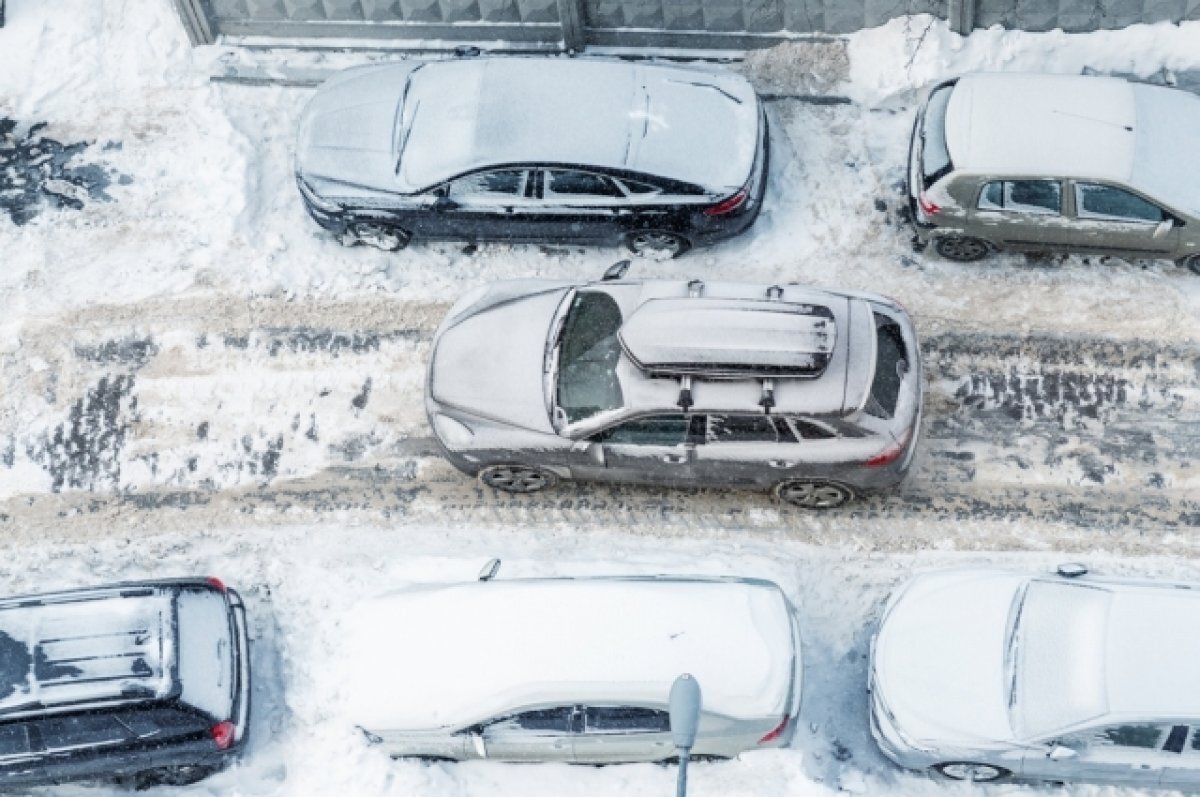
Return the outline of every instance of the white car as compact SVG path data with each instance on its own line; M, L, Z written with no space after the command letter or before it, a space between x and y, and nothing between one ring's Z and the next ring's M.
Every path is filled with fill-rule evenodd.
M1088 576L1082 565L1061 566L1058 575L1032 575L992 569L959 569L920 576L897 590L888 603L872 645L870 677L872 733L884 754L910 769L932 769L952 779L988 781L1010 778L1056 781L1084 780L1173 788L1200 788L1200 585Z
M794 733L801 691L799 630L792 607L775 583L753 579L650 576L504 580L414 586L359 604L344 625L345 709L349 720L390 756L445 760L554 761L592 764L666 761L678 756L670 731L668 697L674 680L690 672L702 689L701 712L692 756L724 759L752 749L786 746Z

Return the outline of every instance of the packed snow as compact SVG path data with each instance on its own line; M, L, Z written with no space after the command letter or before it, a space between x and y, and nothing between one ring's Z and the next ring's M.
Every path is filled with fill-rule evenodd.
M796 42L750 55L737 67L769 100L773 168L763 215L747 235L669 262L635 263L635 276L789 282L888 293L908 308L926 345L927 420L909 488L834 515L803 515L756 494L571 486L541 497L498 497L450 469L430 444L421 398L427 342L446 309L473 287L496 278L596 278L621 252L568 246L416 245L398 255L340 246L305 217L292 172L297 121L313 89L286 85L244 86L209 79L247 54L220 46L191 48L168 0L9 0L7 25L0 29L0 155L40 186L19 220L0 214L0 595L185 573L219 575L247 597L255 684L249 748L238 766L175 794L302 795L570 795L671 793L675 769L648 765L597 768L393 762L369 747L336 704L344 618L357 602L408 585L471 580L488 556L504 557L502 577L655 573L756 576L777 581L800 612L806 667L801 722L794 745L691 769L693 795L796 795L1137 794L1129 788L953 785L895 769L875 750L867 731L866 642L889 591L912 573L970 564L1047 571L1068 553L1105 572L1200 580L1195 533L1200 373L1196 370L1200 279L1165 262L1074 257L1054 260L1006 256L968 268L914 252L899 214L909 132L919 91L936 80L971 70L1123 73L1170 82L1200 68L1200 22L1074 35L982 30L965 39L930 17L911 17L834 41ZM84 785L38 790L37 794L114 795L111 786Z

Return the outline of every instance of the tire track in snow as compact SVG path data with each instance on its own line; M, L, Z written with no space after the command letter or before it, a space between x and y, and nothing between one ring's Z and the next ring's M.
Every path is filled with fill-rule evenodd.
M442 461L425 423L421 394L427 342L446 306L378 299L312 305L276 299L241 307L206 301L94 310L72 328L51 321L27 328L19 351L0 358L0 374L13 388L0 403L0 489L7 476L15 485L0 493L0 527L51 522L65 515L173 517L237 518L240 514L286 518L340 516L375 520L394 517L569 527L616 523L667 535L740 528L822 539L934 522L933 540L954 524L1057 524L1112 535L1196 527L1200 521L1192 464L1200 453L1200 358L1194 349L1136 340L944 333L924 338L928 397L922 440L910 479L899 493L869 498L839 511L818 516L782 507L761 493L571 484L539 496L511 497L481 487ZM102 383L129 388L104 425L81 425L71 446L37 445L70 424L73 410Z

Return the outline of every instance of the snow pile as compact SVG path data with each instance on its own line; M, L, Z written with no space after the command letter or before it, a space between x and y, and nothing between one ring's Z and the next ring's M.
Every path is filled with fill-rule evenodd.
M945 21L926 16L896 18L882 26L857 33L849 37L850 66L846 93L857 101L876 105L944 78L975 71L1040 72L1076 74L1089 70L1106 73L1127 73L1145 78L1165 70L1173 72L1200 68L1200 22L1138 24L1125 29L1100 31L1084 34L1069 34L1058 30L1047 32L1010 31L997 26L963 37L953 32Z

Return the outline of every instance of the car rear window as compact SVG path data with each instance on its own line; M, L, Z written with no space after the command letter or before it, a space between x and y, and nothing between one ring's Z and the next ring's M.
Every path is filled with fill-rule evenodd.
M923 141L922 156L922 176L924 180L924 188L928 188L939 179L950 172L953 168L945 136L945 123L947 107L955 85L949 84L936 88L931 95L926 106L921 132Z
M876 368L872 383L870 397L866 409L868 413L877 417L890 418L894 416L898 403L903 374L908 368L908 357L901 328L896 321L885 315L874 313L876 327L877 345ZM903 369L899 366L904 363Z
M234 694L233 653L233 640L228 605L223 595L210 590L187 589L180 592L177 603L179 648L178 672L182 688L182 700L219 720L229 718Z

